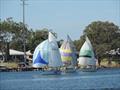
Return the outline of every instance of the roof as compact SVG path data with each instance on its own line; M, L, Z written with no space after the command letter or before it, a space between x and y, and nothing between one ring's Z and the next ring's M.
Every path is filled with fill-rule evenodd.
M10 50L10 55L24 55L24 52L11 49Z
M29 50L25 53L28 55L32 55L31 51Z
M24 52L12 49L8 50L10 51L10 55L24 55ZM32 55L32 52L31 54L30 50L25 53L28 55ZM2 55L2 52L0 52L0 55Z

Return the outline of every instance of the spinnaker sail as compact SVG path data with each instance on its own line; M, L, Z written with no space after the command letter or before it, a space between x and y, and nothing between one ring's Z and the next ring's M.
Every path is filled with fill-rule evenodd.
M82 46L80 50L78 62L79 61L78 65L79 64L84 66L91 65L95 66L96 64L94 53L92 45L90 41L86 35L86 40Z
M61 57L64 64L71 65L75 65L77 61L76 50L74 45L70 37L68 36L67 35L67 40L63 42L63 43L60 48Z
M44 67L42 66L57 67L62 66L62 62L61 59L60 54L56 40L56 39L52 33L50 31L49 33L48 40L46 40L39 44L36 48L33 55L33 67Z
M35 49L34 53L33 54L33 67L41 67L46 66L49 62L48 58L49 60L49 52L50 54L48 47L49 47L49 43L48 40L46 40L44 41L38 45Z

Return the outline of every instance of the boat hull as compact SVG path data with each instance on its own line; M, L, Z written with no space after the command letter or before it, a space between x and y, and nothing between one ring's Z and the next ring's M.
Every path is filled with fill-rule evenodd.
M84 72L96 72L97 69L95 68L81 68L80 70Z
M76 72L76 69L74 68L64 68L62 71L65 73L72 73Z
M61 75L61 71L45 71L40 74L44 75Z

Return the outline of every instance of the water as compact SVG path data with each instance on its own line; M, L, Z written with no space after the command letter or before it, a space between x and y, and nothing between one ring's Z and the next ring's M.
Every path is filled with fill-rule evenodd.
M41 72L39 71L20 72L1 72L0 75L0 90L91 90L120 90L120 69L100 69L96 72L84 72L78 71L75 73L68 74L56 75L48 75L50 76L45 75L41 75Z

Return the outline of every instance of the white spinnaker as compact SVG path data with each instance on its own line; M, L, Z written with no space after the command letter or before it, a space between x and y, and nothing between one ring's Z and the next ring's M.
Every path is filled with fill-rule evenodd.
M91 60L88 60L88 65L96 65L96 61L94 51L91 43L88 37L86 35L86 41L89 45L91 48L92 52L92 56Z
M79 61L78 64L85 66L89 65L88 64L88 61L92 59L88 57L79 57Z
M92 45L89 39L88 38L87 36L86 39L86 40L80 50L80 54L81 53L85 51L91 51L91 57L79 57L79 59L78 60L80 65L86 65L84 66L89 65L95 65L96 63L93 49Z
M81 56L83 52L84 53L86 51L91 51L91 48L87 41L85 41L80 50Z

